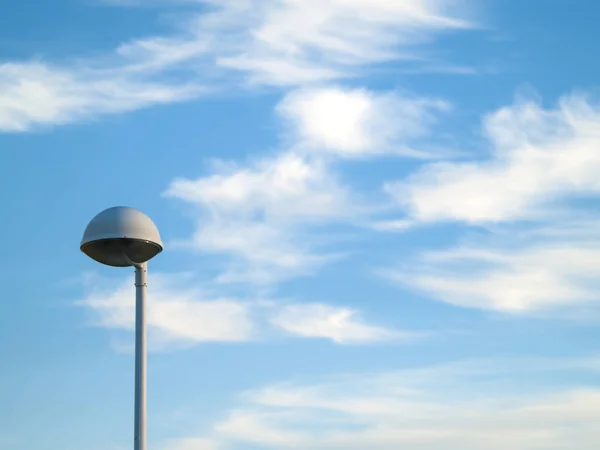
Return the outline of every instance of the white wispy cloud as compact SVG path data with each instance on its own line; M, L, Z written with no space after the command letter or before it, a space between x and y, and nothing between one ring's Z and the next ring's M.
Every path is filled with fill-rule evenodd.
M296 150L350 157L372 156L389 153L398 155L414 157L426 157L431 156L426 152L411 148L410 144L415 139L429 134L429 129L435 120L434 112L448 110L449 106L445 101L404 96L391 92L374 92L367 89L345 88L336 86L301 89L290 92L277 107L278 113L288 121L289 137Z
M425 0L393 2L382 0L280 0L268 2L256 0L238 0L225 3L211 0L206 2L215 6L214 15L198 22L198 26L205 29L214 25L218 28L226 24L233 37L224 43L217 64L223 67L249 73L250 83L281 85L295 85L319 82L358 75L364 66L396 60L415 59L416 50L412 47L435 34L443 31L469 28L470 24L466 21L452 16L448 10L452 2L440 0L435 1Z
M596 175L600 167L600 153L596 150L600 142L600 107L586 99L583 95L574 94L563 97L555 108L545 109L539 103L529 100L522 100L513 105L501 109L485 118L484 131L491 145L491 154L483 160L468 162L443 162L429 164L406 180L387 184L386 189L413 219L426 222L443 221L460 221L473 224L543 219L548 212L564 205L564 201L582 195L600 193L600 184Z
M400 338L410 339L412 335L408 333L402 334L386 328L370 325L363 322L358 315L356 310L321 304L298 304L283 307L272 316L270 320L272 324L288 332L299 336L330 339L337 343L364 343L394 340Z
M71 59L78 62L42 62L33 60L3 61L0 65L0 132L24 132L38 127L84 121L101 114L120 113L159 104L192 99L207 89L215 89L238 82L229 75L237 73L254 84L292 86L356 76L365 65L409 58L409 48L440 31L466 28L469 24L446 13L450 1L417 0L409 3L365 0L312 0L301 2L293 0L232 0L227 2L207 0L195 2L163 2L173 7L185 3L188 9L175 25L172 33L131 39L99 58L88 58L84 55L72 55Z
M316 338L327 339L338 344L365 344L413 337L409 332L400 332L371 324L360 319L358 311L341 306L307 303L296 303L259 299L245 300L215 297L199 288L199 283L189 274L159 274L152 274L149 290L148 313L149 341L153 349L164 350L209 342L239 342L260 340L283 334L300 338ZM91 324L99 327L132 332L135 324L135 290L132 279L127 281L105 280L93 276L86 279L84 297L75 303L87 309L91 316ZM118 343L119 348L128 348L124 343Z
M384 275L403 285L415 288L438 300L461 306L522 314L545 313L551 312L564 318L579 318L581 311L587 311L599 303L600 249L596 223L588 222L554 225L532 229L518 229L511 227L452 249L426 253L417 260L384 271Z
M411 150L407 145L411 138L427 134L434 119L430 110L447 108L445 102L422 99L403 99L392 93L377 93L364 89L352 89L330 86L292 91L275 109L286 120L287 126L281 153L255 160L241 166L221 163L213 174L196 179L175 179L163 195L169 198L182 200L196 207L198 215L198 229L188 244L200 251L228 254L232 257L231 264L219 279L223 282L249 282L269 284L289 277L313 273L316 268L341 255L318 248L330 243L323 230L332 225L352 226L369 220L369 216L380 207L377 201L362 199L360 194L347 187L337 176L334 156L367 157L388 153L414 157L429 157L428 153Z
M169 275L153 273L149 294L152 300L148 302L148 324L152 348L164 348L210 341L223 342L247 341L255 338L257 333L252 315L252 304L226 298L210 298L198 288L193 278L187 275ZM116 282L116 288L105 281L94 279L88 280L85 295L77 304L87 308L93 313L92 325L121 330L133 331L135 323L135 290L133 279Z
M594 222L598 219L589 214L581 200L598 197L600 189L596 174L600 168L600 157L597 151L600 141L600 108L582 94L572 94L561 98L554 108L545 108L537 101L522 99L487 116L484 121L484 132L491 145L491 154L484 159L470 162L448 162L428 164L405 180L387 185L387 190L408 215L397 223L457 222L488 227L487 236L451 249L427 253L418 259L383 272L391 279L419 290L436 299L461 306L515 313L536 314L552 313L571 318L591 309L597 302L599 252Z
M190 439L186 439L178 440L172 444L168 444L163 448L166 450L174 447L178 450L219 450L224 448L216 443L208 439L196 438L192 438Z
M119 69L126 74L135 73L152 73L177 69L181 65L193 60L200 60L209 56L212 49L209 38L201 39L183 39L176 37L167 37L157 36L124 43L116 49L116 54L124 59L128 63ZM203 83L207 83L209 79L203 79ZM191 78L197 83L199 80ZM186 78L189 79L189 73Z
M199 216L199 227L192 239L193 246L204 251L229 254L233 256L232 267L222 276L221 281L251 281L259 283L268 283L292 275L308 273L333 255L316 251L315 244L304 231L306 227L313 227L351 217L358 208L350 201L349 192L321 161L303 157L293 153L285 153L271 158L265 158L252 163L249 167L229 168L223 172L194 180L180 179L173 181L165 193L166 197L179 199L196 206Z
M197 97L203 90L199 85L185 84L172 84L128 77L118 73L111 74L101 73L88 69L64 68L40 62L29 62L25 63L8 63L0 64L0 132L23 132L42 126L64 124L87 120L96 115L126 112L153 105L170 103Z
M596 418L600 411L600 392L592 386L573 383L557 385L552 377L561 374L597 374L597 361L588 361L548 364L544 361L499 361L471 362L387 372L358 374L318 380L311 384L288 383L268 386L245 394L240 405L231 410L226 419L215 424L212 433L205 438L230 450L251 446L282 449L360 449L371 448L395 450L399 448L468 450L517 448L531 450L570 448L575 439L580 450L594 449L599 438ZM166 446L165 450L180 450L179 443L175 441Z
M187 6L200 3L204 0L92 0L97 2L97 4L102 5L121 7L161 7L183 5Z

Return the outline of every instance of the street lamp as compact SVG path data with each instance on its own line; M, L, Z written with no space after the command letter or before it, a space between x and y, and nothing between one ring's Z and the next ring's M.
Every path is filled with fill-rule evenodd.
M105 210L94 217L85 230L80 247L81 251L96 261L109 266L118 267L135 267L136 307L135 332L135 389L134 450L146 450L146 306L147 262L162 251L163 247L157 227L150 218L140 211L127 207L114 207Z

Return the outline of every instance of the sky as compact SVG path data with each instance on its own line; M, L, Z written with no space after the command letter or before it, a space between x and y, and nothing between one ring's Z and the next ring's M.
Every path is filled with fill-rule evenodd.
M159 227L166 250L149 263L148 450L546 450L596 450L600 441L600 296L600 113L597 47L600 3L588 0L148 0L25 0L3 3L0 16L0 162L3 250L0 259L0 450L124 450L133 446L134 270L103 267L81 254L78 246L88 220L107 207L125 205L145 211Z

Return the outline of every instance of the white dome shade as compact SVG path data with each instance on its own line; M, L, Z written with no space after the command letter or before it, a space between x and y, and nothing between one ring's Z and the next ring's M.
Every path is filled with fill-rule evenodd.
M125 267L132 266L131 262L142 263L151 259L163 250L163 245L157 227L149 217L137 209L126 207L113 207L103 211L94 217L85 229L80 247L81 251L91 258L103 264L116 267Z

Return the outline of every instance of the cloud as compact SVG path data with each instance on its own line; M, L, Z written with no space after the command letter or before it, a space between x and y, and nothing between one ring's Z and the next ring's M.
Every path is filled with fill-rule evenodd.
M71 123L104 114L121 113L155 105L193 99L207 90L215 90L238 83L231 75L240 73L254 84L293 86L358 75L356 70L367 65L408 58L407 49L438 31L467 28L470 24L446 14L450 1L417 0L410 3L364 0L311 0L300 2L293 0L234 0L227 2L206 0L195 2L162 2L173 8L184 5L189 8L170 34L131 39L99 58L78 57L78 62L9 61L0 64L0 132L24 132L38 127ZM133 2L118 0L124 6L131 6Z
M171 7L180 5L184 6L187 5L187 6L200 3L204 0L96 0L98 3L103 4L110 6L123 7L165 7L169 6Z
M556 382L561 377L597 373L597 363L566 361L564 365L518 361L493 361L467 362L397 371L339 376L304 384L286 383L273 385L245 393L239 405L230 410L226 418L215 424L208 439L230 450L255 446L262 448L327 450L376 448L381 450L404 448L431 450L466 450L518 448L523 450L562 449L572 448L573 439L577 439L578 450L594 449L600 436L595 422L600 411L600 391L584 384ZM167 450L179 450L177 443L173 442Z
M414 288L438 300L460 306L519 314L552 314L560 317L574 319L598 305L600 298L598 294L600 274L600 249L596 221L591 221L520 229L510 227L471 242L463 244L451 249L423 254L419 259L382 272L386 277L400 284Z
M223 67L248 73L251 83L289 86L326 81L357 75L357 70L367 65L414 58L411 52L414 45L421 43L436 32L469 28L470 23L453 17L447 12L452 2L421 0L409 2L391 2L383 0L280 0L269 2L246 0L228 1L226 6L216 1L206 2L215 6L214 14L198 22L198 26L204 29L229 27L232 37L221 45L217 64Z
M408 333L404 336L391 330L380 327L365 324L357 316L357 311L346 308L342 308L321 304L299 304L285 306L270 318L272 324L290 333L303 337L326 338L338 343L364 343L393 340L399 337L410 337Z
M236 342L254 339L257 334L252 316L252 304L225 298L209 299L197 288L193 279L185 275L169 275L157 273L153 274L149 287L149 293L151 300L148 304L148 321L150 344L153 348L163 348L205 342ZM135 325L135 289L133 279L118 283L116 288L95 279L88 282L88 292L77 304L87 308L94 314L93 324L102 327L132 331Z
M366 89L344 88L333 86L299 89L287 94L276 110L289 122L289 138L298 150L336 155L346 157L374 156L387 153L415 157L429 157L428 153L410 148L408 144L413 140L428 134L428 128L434 121L434 112L448 109L448 104L440 100L404 97L390 92L373 92Z
M216 173L195 179L175 179L164 193L165 197L181 200L193 206L197 213L198 229L186 244L198 250L231 256L230 264L218 280L225 283L249 282L266 285L292 277L310 274L324 263L339 258L342 254L322 249L332 240L331 226L352 226L364 222L377 207L376 201L367 202L337 179L333 161L325 155L358 156L373 156L387 152L422 157L428 156L402 146L405 140L425 134L427 126L433 121L429 108L443 108L443 102L416 99L404 100L391 93L374 93L364 89L347 89L331 86L325 88L297 90L286 96L275 110L288 120L289 132L282 153L252 161L245 166L234 166L222 162L216 165ZM376 224L374 228L389 227L389 224Z
M152 274L149 289L148 316L149 340L152 348L163 350L209 342L243 342L263 339L270 335L277 336L282 333L299 338L324 338L339 344L362 344L412 336L409 332L401 333L366 323L358 319L358 312L345 307L322 304L281 302L259 298L246 300L214 297L198 288L198 282L188 274L159 274ZM91 313L93 325L110 329L133 331L135 326L135 290L132 280L120 283L113 280L103 280L91 275L85 280L86 294L76 304L85 308ZM118 349L130 349L124 342L117 342ZM292 322L292 315L296 315L297 323Z
M218 450L222 448L222 447L208 439L199 439L186 439L175 441L171 443L168 443L162 447L163 450L167 450L175 448L178 450Z
M195 97L203 90L198 86L187 84L170 84L136 79L116 73L112 74L99 73L92 70L56 67L40 62L0 64L0 132L23 132L42 126L71 123L83 120L88 120L95 115L126 112L153 105L176 102Z
M359 208L351 202L348 190L338 182L327 166L320 161L308 158L292 153L286 153L270 158L264 158L254 162L249 167L227 168L222 172L193 180L187 179L174 180L164 194L167 198L175 198L191 204L197 209L199 226L190 243L201 251L229 254L233 257L232 266L221 278L222 282L248 281L264 284L294 275L309 273L316 267L335 255L316 251L317 246L305 232L306 227L313 228L352 217Z
M447 221L460 221L472 224L498 223L525 220L541 220L556 208L564 207L567 200L587 195L597 195L600 191L597 174L600 169L600 154L597 150L600 140L600 108L581 95L574 94L561 98L556 108L546 109L532 100L521 100L490 115L484 120L484 131L492 147L490 157L482 161L454 163L445 162L429 164L406 180L387 184L385 189L407 213L413 219L424 222Z
M425 69L433 64L418 54L418 48L437 33L472 28L472 24L457 17L466 12L464 6L448 0L423 0L395 3L382 0L309 0L300 2L295 0L235 0L224 2L217 0L198 0L198 13L188 13L179 25L180 33L168 38L171 52L186 56L176 61L182 66L194 66L200 62L211 71L220 70L221 77L239 73L247 81L246 85L265 85L285 87L299 86L360 76L362 69L370 65L402 60L421 63ZM138 53L143 57L148 56L144 46L149 42L165 40L162 35L130 41L126 46L131 54ZM175 6L193 2L177 1L170 3ZM444 65L437 63L437 70Z
M414 221L406 220L382 220L380 221L375 221L371 223L371 228L377 231L386 232L403 232L412 228L417 225Z
M178 66L191 60L201 60L207 57L211 50L211 46L207 39L183 39L175 37L161 37L159 36L140 39L122 44L116 49L116 54L128 61L126 66L121 67L121 70L126 73L148 73L173 70L177 70ZM209 80L201 80L205 83Z
M488 227L486 236L451 249L427 253L412 261L384 271L385 276L405 286L414 288L433 298L459 306L522 314L553 315L579 319L582 314L597 310L598 268L599 256L595 214L585 213L587 203L600 194L600 186L596 175L600 168L600 157L597 151L600 141L600 108L581 93L561 97L556 107L544 108L539 102L524 98L487 116L484 121L484 133L491 145L491 154L484 159L470 162L441 162L428 164L405 180L387 184L386 189L408 215L395 223L415 225L419 223L454 221Z

